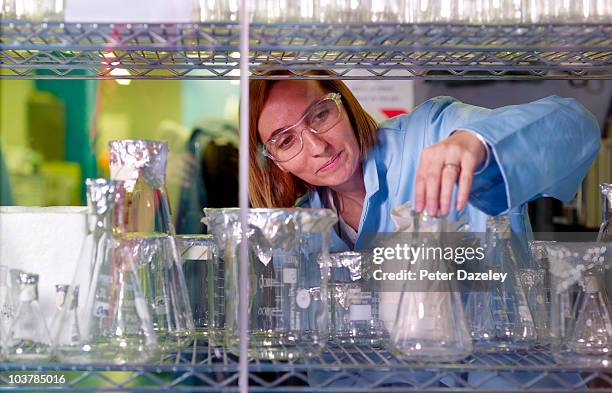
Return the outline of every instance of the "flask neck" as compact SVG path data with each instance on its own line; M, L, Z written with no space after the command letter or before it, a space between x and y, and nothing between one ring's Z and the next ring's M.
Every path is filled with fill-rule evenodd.
M608 222L608 223L612 221L612 184L604 184L606 183L600 185L601 197L602 221L604 223Z

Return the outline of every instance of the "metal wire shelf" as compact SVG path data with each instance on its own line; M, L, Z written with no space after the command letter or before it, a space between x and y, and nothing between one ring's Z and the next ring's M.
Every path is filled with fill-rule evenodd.
M296 23L280 24L253 24L250 31L250 61L251 77L257 79L311 78L382 79L612 79L612 22L600 24L490 25L404 24L353 24L341 25ZM224 23L180 24L133 24L45 23L3 20L0 24L0 78L85 78L108 79L118 78L143 79L239 79L239 25ZM291 70L290 74L270 76L265 74L274 70ZM317 70L327 70L331 75L311 75Z
M498 387L494 391L515 392L612 392L612 368L565 366L556 364L547 347L537 347L528 351L490 354L476 353L461 362L432 364L410 362L399 359L384 348L350 345L330 344L329 348L320 355L301 360L289 361L260 361L252 358L249 364L250 391L291 392L394 392L435 391L492 392L491 383ZM27 373L61 374L67 376L66 383L61 385L61 391L98 392L165 392L169 390L181 392L238 391L238 357L222 347L209 347L206 339L195 340L190 347L176 353L163 355L157 363L145 365L106 365L24 364L0 363L0 385L9 384L8 374ZM30 384L20 384L11 386L15 391L50 390L57 390L59 386L45 386Z

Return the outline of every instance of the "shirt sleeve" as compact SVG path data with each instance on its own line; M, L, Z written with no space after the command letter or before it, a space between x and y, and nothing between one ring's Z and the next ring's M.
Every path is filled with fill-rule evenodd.
M427 102L430 106L428 128L436 142L447 138L453 131L465 129L479 134L491 149L492 156L488 167L474 178L469 202L477 208L490 215L504 214L510 210L541 196L550 196L566 202L572 199L600 148L600 129L593 115L574 99L551 96L527 104L508 106L492 110L468 105L449 97L438 97Z

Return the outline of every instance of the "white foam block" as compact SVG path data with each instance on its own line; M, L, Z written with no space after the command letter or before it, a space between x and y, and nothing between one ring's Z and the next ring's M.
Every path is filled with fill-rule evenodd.
M46 321L50 322L55 310L55 284L71 284L81 246L86 235L87 209L83 207L0 207L0 264L30 272L39 274L39 298Z
M172 1L164 0L106 0L102 1L96 0L67 0L65 11L65 20L68 22L88 22L111 23L188 23L193 21L195 1L191 0L176 0Z

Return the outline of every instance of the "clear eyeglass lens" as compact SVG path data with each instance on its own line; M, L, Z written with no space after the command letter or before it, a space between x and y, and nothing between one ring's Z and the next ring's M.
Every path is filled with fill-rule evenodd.
M311 108L302 121L289 130L282 133L267 143L267 148L270 154L278 161L286 161L296 156L300 152L302 145L300 134L304 128L300 126L302 122L305 124L308 130L323 133L332 128L338 121L340 114L339 106L334 99L328 98Z

